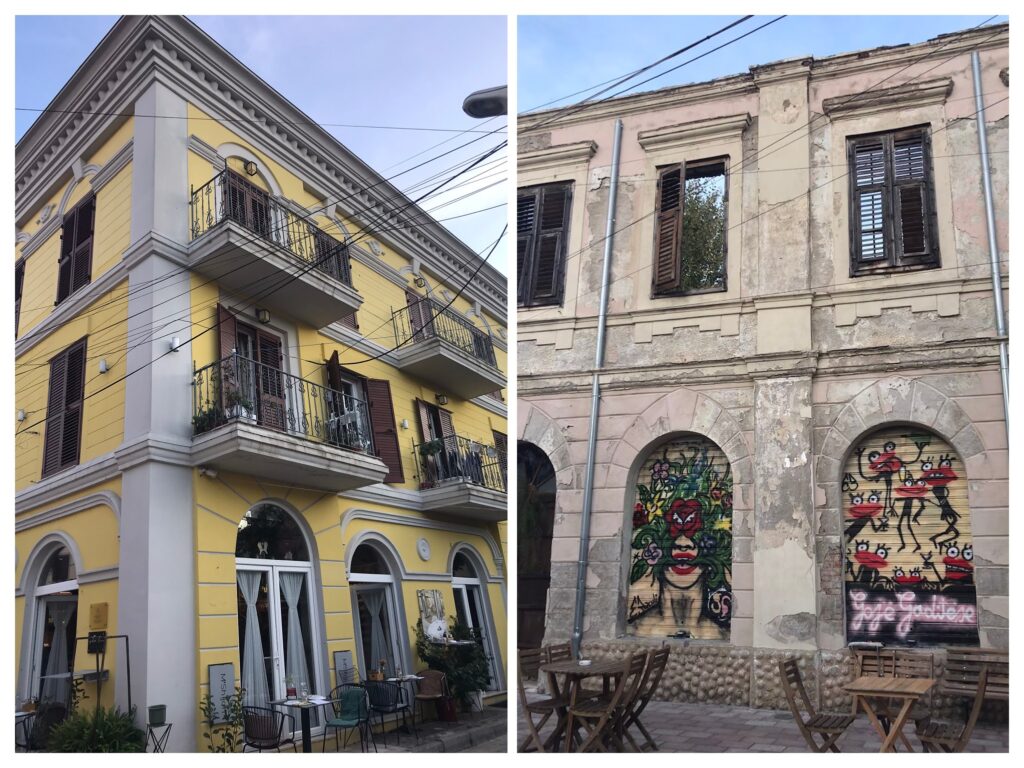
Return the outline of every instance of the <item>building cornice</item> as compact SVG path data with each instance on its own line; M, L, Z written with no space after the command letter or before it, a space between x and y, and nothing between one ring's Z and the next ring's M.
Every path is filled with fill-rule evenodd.
M880 90L871 90L823 99L822 108L824 113L834 119L841 118L858 117L875 113L944 103L953 89L953 80L947 77L920 82L911 82Z
M114 454L109 453L41 480L15 493L15 513L20 514L61 499L87 489L99 483L115 478L120 474Z
M191 22L181 17L131 17L121 19L65 86L16 147L17 220L29 216L66 176L67 156L89 156L84 146L95 147L132 114L135 97L155 78L200 107L226 119L236 133L318 188L340 191L338 207L355 220L383 218L376 224L388 231L374 234L390 247L410 258L417 258L454 282L469 279L480 258L455 236L420 210L403 194L228 53ZM465 292L499 318L506 315L506 280L495 268L485 264ZM404 227L410 216L395 209L409 211L416 220L429 219L415 227ZM116 113L104 123L95 112Z
M42 524L47 523L102 505L109 507L120 521L121 514L121 501L119 495L111 491L104 490L77 498L66 503L55 506L34 515L21 517L15 521L15 531L19 532ZM23 510L18 509L16 513L20 514Z
M717 117L672 125L638 133L638 142L645 151L677 149L695 143L708 144L717 141L738 139L751 123L751 117L749 113Z
M529 151L520 151L517 156L517 167L519 172L587 164L597 149L597 144L593 140L566 144L562 144Z

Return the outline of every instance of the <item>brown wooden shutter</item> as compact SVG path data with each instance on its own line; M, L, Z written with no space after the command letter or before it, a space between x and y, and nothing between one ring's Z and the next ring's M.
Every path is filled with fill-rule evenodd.
M567 185L548 186L543 189L539 220L538 233L535 243L531 301L537 303L561 303L564 278L564 255L568 216L570 205L571 188Z
M424 443L433 439L430 415L432 406L417 398L416 403L421 429L421 433Z
M60 251L58 271L58 290L55 304L59 304L69 296L72 290L72 273L74 248L75 224L77 217L77 208L65 215L62 226Z
M388 483L404 483L404 477L389 382L385 380L365 379L365 385L374 443L377 455L385 464L389 471L382 482Z
M234 314L223 306L218 303L217 311L219 331L220 357L224 359L230 358L234 353L237 343L237 322Z
M44 440L43 477L79 462L80 454L81 431L85 378L86 342L82 340L52 359L47 408L46 430Z
M882 138L874 137L853 142L850 161L853 171L852 176L854 189L853 194L851 224L855 262L864 265L886 263L892 258L886 234L887 203L886 199L887 179L885 157L885 145Z
M924 135L896 139L893 143L892 158L894 193L895 221L898 232L901 256L927 256L929 252L928 222L927 163Z
M359 327L357 320L356 312L352 312L352 313L341 318L338 322L343 326L358 331Z
M327 376L329 388L336 391L342 391L342 374L339 357L339 353L336 349L326 363Z
M18 329L20 318L20 306L22 297L24 280L25 266L25 262L23 258L16 263L15 282L15 335L17 338Z
M455 436L456 432L455 433L451 412L439 408L438 411L442 432L442 437L450 437Z
M683 175L681 166L661 170L659 174L657 212L655 238L653 280L655 293L677 290L681 279L680 264L682 212L683 200Z
M259 370L260 424L277 429L285 429L285 404L281 372L282 347L280 339L257 330L259 362Z
M535 190L527 194L520 194L517 199L517 264L518 286L518 304L527 303L531 292L529 286L530 279L527 267L530 262L531 246L534 239L539 191Z
M95 197L91 197L78 206L77 218L75 224L75 243L72 258L72 273L71 292L73 293L91 282L91 270L95 209Z

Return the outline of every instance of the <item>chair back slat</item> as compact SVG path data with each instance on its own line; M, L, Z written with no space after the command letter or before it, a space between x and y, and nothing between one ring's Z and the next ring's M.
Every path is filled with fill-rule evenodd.
M556 644L546 646L544 650L547 652L547 661L552 662L567 660L571 660L574 658L571 643L567 642L566 643Z
M541 648L534 648L532 649L521 649L518 651L519 669L520 676L527 679L538 679L540 667L547 660L545 650Z

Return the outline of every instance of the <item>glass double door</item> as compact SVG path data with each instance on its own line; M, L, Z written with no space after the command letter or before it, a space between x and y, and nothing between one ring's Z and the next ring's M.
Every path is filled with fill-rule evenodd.
M237 593L242 686L246 688L246 705L269 707L269 701L286 698L289 681L299 694L304 684L309 693L326 694L320 688L321 673L319 656L314 649L320 647L313 609L315 603L311 568L286 561L249 560L237 558ZM319 725L319 710L311 711L311 722L314 728ZM249 626L250 622L256 627L256 632Z
M475 630L478 634L489 664L490 678L487 691L499 690L500 681L498 671L500 660L499 648L491 634L487 617L486 606L481 584L477 580L459 579L452 584L457 618L460 625Z

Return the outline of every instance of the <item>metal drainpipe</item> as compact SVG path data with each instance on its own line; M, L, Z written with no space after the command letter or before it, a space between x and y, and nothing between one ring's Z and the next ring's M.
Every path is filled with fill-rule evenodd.
M999 263L994 213L992 188L987 141L987 133L981 79L980 57L977 51L973 51L971 55L976 106L976 117L982 170L990 261L997 335L999 339L999 354L1005 424L1007 435L1009 432L1008 392L1009 390L1007 336L1003 300L1003 293Z
M610 177L610 186L603 258L603 267L598 319L594 369L592 376L591 412L587 454L584 496L583 500L572 645L574 654L578 657L580 651L586 592L586 573L588 568L590 528L600 397L599 373L603 365L610 268L615 219L621 138L623 125L621 119L617 119L615 124Z

